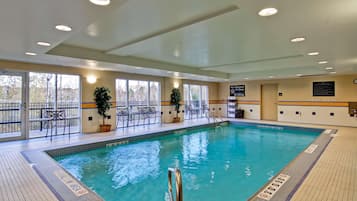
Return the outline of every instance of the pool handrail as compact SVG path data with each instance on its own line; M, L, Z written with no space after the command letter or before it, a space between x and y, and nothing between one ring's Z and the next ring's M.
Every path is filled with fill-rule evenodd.
M174 201L174 198L172 192L172 173L175 173L175 177L176 191L176 201L183 201L182 181L181 171L177 168L168 168L168 188L169 196L171 200L172 201Z

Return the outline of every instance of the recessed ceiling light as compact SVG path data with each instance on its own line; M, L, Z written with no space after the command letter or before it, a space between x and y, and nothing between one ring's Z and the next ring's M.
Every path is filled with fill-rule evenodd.
M72 30L73 29L69 26L65 25L56 25L55 28L60 31L68 32Z
M319 52L311 52L307 54L310 56L315 56L319 55Z
M44 46L48 46L46 47L51 46L51 44L47 42L44 42L40 41L36 43L38 44L36 45Z
M327 67L324 69L328 70L332 70L334 68L332 67Z
M305 37L295 37L297 38L292 38L290 41L294 43L301 42L305 41Z
M301 74L296 74L296 76L301 77L303 75Z
M327 64L329 62L327 61L319 61L318 64Z
M329 73L331 74L336 74L336 72L334 71L332 72Z
M106 6L110 4L111 0L89 0L90 2L96 5L102 6Z
M141 67L134 67L137 69L144 69Z
M271 16L277 14L278 10L275 8L265 8L261 10L260 10L258 14L259 15L264 17Z
M36 56L38 54L31 52L27 52L24 54L31 56Z

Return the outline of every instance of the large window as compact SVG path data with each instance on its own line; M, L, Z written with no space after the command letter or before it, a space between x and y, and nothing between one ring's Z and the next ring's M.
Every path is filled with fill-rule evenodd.
M117 111L117 120L118 118L117 126L119 127L139 125L150 123L155 123L161 121L160 114L160 104L161 100L160 91L160 83L155 81L130 80L120 79L116 79L116 89Z
M196 85L184 84L184 91L185 111L185 118L187 119L205 117L208 115L209 102L208 95L208 86L204 85Z
M51 74L47 73L35 73L31 72L29 75L29 108L30 138L44 136L52 134L61 134L79 132L80 130L80 79L78 75Z
M149 96L149 92L148 87L149 89L148 83L150 82L146 81L130 80L129 81L129 106L147 106L148 104Z

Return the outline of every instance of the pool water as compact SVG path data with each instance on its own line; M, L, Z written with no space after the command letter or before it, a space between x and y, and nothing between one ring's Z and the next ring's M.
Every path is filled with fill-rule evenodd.
M56 157L57 162L61 165L75 177L107 201L162 201L167 200L168 179L167 174L168 167L179 167L182 173L183 183L183 193L185 201L233 201L246 200L301 152L319 135L321 131L302 129L293 129L285 127L262 127L246 125L238 125L230 124L217 128L205 128L183 131L178 133L106 148L101 148L89 151Z

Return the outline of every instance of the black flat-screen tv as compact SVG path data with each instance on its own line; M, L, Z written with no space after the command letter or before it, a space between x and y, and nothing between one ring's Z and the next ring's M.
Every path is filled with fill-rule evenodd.
M313 82L313 96L335 96L335 82L333 81L327 81L323 82Z

